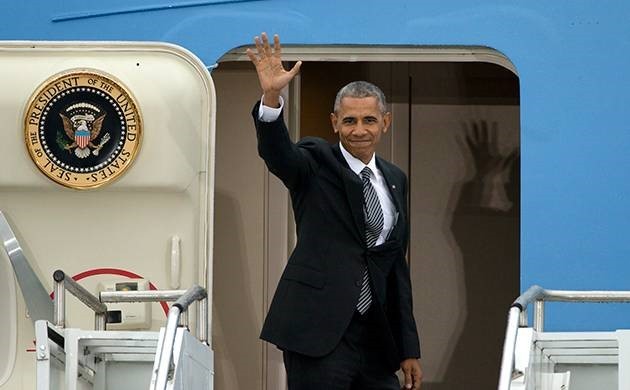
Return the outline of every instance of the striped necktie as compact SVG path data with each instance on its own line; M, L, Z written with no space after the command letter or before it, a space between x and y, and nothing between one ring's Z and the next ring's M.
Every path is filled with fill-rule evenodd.
M373 173L367 165L361 172L363 185L364 203L364 212L366 229L365 234L367 248L375 246L383 228L384 221L382 209L376 192L370 181L370 177ZM360 314L364 314L370 306L372 302L372 293L370 287L369 275L368 271L367 264L364 264L364 268L362 284L358 302L356 307Z

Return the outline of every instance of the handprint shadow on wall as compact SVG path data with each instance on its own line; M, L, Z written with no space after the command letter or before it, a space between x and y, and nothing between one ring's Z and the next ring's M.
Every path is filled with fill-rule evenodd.
M519 291L520 247L520 160L518 147L505 153L499 146L499 130L496 122L490 125L485 121L462 124L464 136L457 139L461 151L475 170L474 177L462 185L453 187L457 201L452 217L451 230L462 255L466 302L466 313L463 328L446 371L445 380L440 389L482 389L496 386L504 335L507 309Z

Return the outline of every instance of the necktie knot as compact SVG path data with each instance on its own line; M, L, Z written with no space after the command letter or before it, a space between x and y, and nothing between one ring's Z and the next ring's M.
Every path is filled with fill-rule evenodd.
M360 173L363 181L368 180L370 180L372 174L372 170L367 166L363 168L363 169Z

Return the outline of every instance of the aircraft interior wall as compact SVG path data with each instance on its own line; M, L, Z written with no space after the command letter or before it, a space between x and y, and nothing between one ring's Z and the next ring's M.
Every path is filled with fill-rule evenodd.
M218 92L217 111L215 205L215 237L214 256L215 260L214 277L215 300L213 306L213 333L215 357L215 388L220 389L263 389L263 343L257 339L264 313L264 265L263 256L265 245L264 207L265 191L265 167L257 155L255 136L250 117L251 106L260 97L255 73L248 67L223 64L211 74Z

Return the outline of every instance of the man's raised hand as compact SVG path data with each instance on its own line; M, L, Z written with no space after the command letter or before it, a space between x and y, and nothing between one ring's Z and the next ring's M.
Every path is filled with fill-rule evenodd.
M272 51L266 32L261 33L262 41L257 35L254 39L257 53L254 53L252 49L247 49L246 53L256 68L260 84L264 94L264 99L263 104L270 107L279 107L279 98L281 90L286 87L299 71L302 62L298 61L289 71L285 70L282 64L281 55L281 47L278 34L274 35L274 46Z

